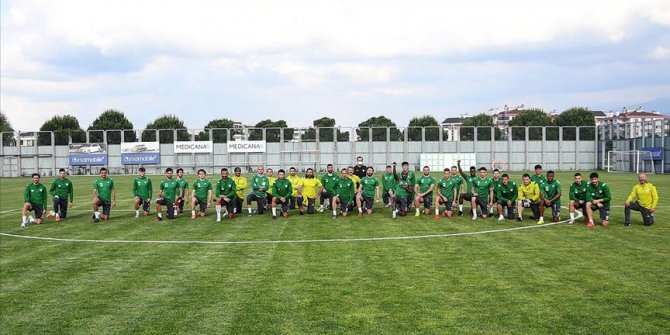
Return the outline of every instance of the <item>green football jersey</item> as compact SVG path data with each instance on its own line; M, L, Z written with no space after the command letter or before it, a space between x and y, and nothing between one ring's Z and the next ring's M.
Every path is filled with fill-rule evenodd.
M534 175L531 176L531 181L535 182L539 187L542 191L543 185L547 183L547 180L545 176L544 175L540 175L540 176L534 174Z
M390 190L394 190L396 181L394 176L393 173L386 173L381 176L382 181L382 184L384 193L386 193Z
M588 183L583 181L579 184L578 185L575 181L571 184L569 192L569 196L570 200L577 201L586 201L586 195Z
M411 189L412 184L409 178L405 179L400 178L396 184L395 193L396 197L406 198L408 196L408 192L405 187L410 187Z
M52 196L53 197L57 196L61 199L66 200L69 198L69 202L73 202L73 185L71 181L67 178L62 179L57 177L52 183L49 191Z
M458 183L452 176L448 179L447 179L443 177L440 181L437 182L437 187L440 191L441 195L446 197L449 201L453 201L454 199L454 189L457 187Z
M41 183L35 184L31 182L31 183L26 186L24 190L24 202L29 202L38 205L42 206L42 209L45 210L47 209L47 191L45 186Z
M338 175L334 174L330 175L328 174L324 174L320 179L323 186L326 191L330 193L334 193L336 184L337 182L340 178Z
M138 176L135 179L133 183L133 196L138 197L144 200L151 198L153 193L152 184L151 180L147 177L142 178Z
M292 184L291 183L288 179L284 178L285 179L279 179L279 178L273 183L272 188L273 192L272 193L275 197L279 198L283 197L287 198L291 196L293 192Z
M202 180L198 179L199 180L194 181L192 185L193 191L195 192L195 196L198 200L203 201L207 201L208 197L208 193L212 190L212 186L211 182L207 179Z
M549 200L556 196L561 189L561 183L557 180L552 181L554 182L549 183L549 182L545 183L543 187L541 189L543 195L545 199ZM554 203L560 205L560 197L554 201Z
M254 175L251 179L252 193L259 197L267 197L267 192L271 187L269 179L266 175Z
M189 184L187 180L183 178L179 179L178 177L176 180L178 184L178 187L183 190L183 196L186 196L187 192L186 192L189 187Z
M98 198L106 201L111 202L112 191L114 188L114 181L108 177L104 179L99 178L94 182L93 187L98 192Z
M436 184L436 182L435 178L429 175L429 176L422 175L418 180L419 190L420 193L423 193L429 190L431 186ZM432 190L431 193L427 194L428 195L432 194Z
M493 194L495 195L497 194L497 190L502 184L502 180L501 178L495 179L492 178Z
M471 193L473 192L472 187L473 189L474 181L479 178L476 176L466 176L466 178L464 178L466 185L466 192L464 193Z
M229 178L222 178L216 183L215 197L218 198L222 195L231 199L234 199L236 196L236 189L237 187L235 182L232 178L228 177Z
M454 180L455 186L455 187L457 190L458 194L460 194L462 190L461 189L462 184L463 184L463 177L457 174L456 175L452 174L450 178L450 179Z
M349 202L353 200L353 196L355 192L355 184L353 180L349 178L340 178L336 183L335 188L335 192L342 202Z
M472 182L475 189L475 191L478 195L478 198L483 199L481 200L488 201L489 199L489 194L490 196L489 190L493 188L493 183L491 178L487 177L483 179L481 178L477 178Z
M599 199L603 199L603 207L609 207L611 199L611 194L609 186L605 182L600 181L598 185L596 186L591 183L588 183L586 197L586 201L590 202Z
M161 182L159 187L163 192L162 197L170 202L174 203L177 196L179 192L179 182L174 178L172 179L166 179Z
M379 183L377 179L373 177L370 177L366 176L361 179L361 184L363 187L362 192L363 196L368 197L374 197L376 194L376 189L379 185Z
M518 188L515 182L508 181L508 185L500 184L496 191L496 199L504 201L516 201L518 197Z

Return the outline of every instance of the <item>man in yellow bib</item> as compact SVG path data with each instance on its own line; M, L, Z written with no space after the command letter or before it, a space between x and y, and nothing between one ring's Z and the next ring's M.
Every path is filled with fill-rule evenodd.
M645 173L640 173L638 177L639 184L634 186L625 203L625 217L624 226L630 226L630 218L631 210L639 211L642 216L644 225L649 226L654 223L654 215L655 209L658 203L658 194L655 186L647 181L647 177Z

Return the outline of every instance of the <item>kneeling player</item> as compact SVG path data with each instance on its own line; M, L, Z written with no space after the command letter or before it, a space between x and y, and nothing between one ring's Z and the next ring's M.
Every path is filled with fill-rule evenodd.
M307 214L315 214L315 209L316 197L320 195L323 190L323 188L320 180L314 177L314 172L312 168L307 168L305 177L301 181L301 188L300 190L303 197L303 202L302 207L305 201L307 204Z
M142 208L145 216L149 215L150 201L153 193L152 184L151 180L146 176L146 169L143 167L139 167L139 176L135 178L133 185L134 206L135 210L135 217L139 219L140 211L140 205Z
M593 210L599 210L601 220L603 226L607 226L609 224L610 208L611 194L609 186L605 183L599 180L598 173L594 172L589 175L591 182L587 187L586 199L587 203L587 215L588 219L587 228L594 228L593 215Z
M444 168L444 176L441 180L437 182L437 195L435 203L435 214L434 218L439 220L440 216L440 205L444 204L446 208L442 215L448 217L452 217L454 213L453 214L453 209L457 204L456 200L458 195L457 186L459 181L451 177L450 168Z
M404 217L409 209L408 193L410 195L412 191L411 182L409 179L409 175L408 171L404 170L401 173L400 178L396 172L396 164L394 161L393 166L394 177L396 180L396 187L393 193L393 218L396 218L396 214Z
M365 203L365 209L368 214L372 214L375 196L378 201L380 197L379 190L379 184L378 180L373 177L374 171L374 167L367 167L366 171L366 175L361 180L360 185L357 191L356 199L356 203L358 208L358 215L363 215L363 203Z
M191 219L196 219L196 213L195 208L199 205L199 216L204 217L209 203L212 201L212 185L209 180L205 179L206 173L204 169L200 169L198 172L198 179L193 184L192 190L191 205Z
M73 203L73 183L66 177L66 173L64 167L59 170L59 178L56 178L52 183L49 192L53 198L53 209L47 217L55 216L55 221L58 222L62 219L66 218L68 209Z
M93 216L94 222L98 223L100 219L107 220L109 219L111 210L116 205L114 183L112 179L108 177L107 169L103 167L100 170L100 178L95 181L93 193L94 194L93 207L94 212ZM101 205L103 208L102 216L98 210Z
M272 215L272 219L276 219L276 206L281 204L281 212L284 217L288 217L288 213L290 198L293 192L292 185L290 181L285 178L285 171L281 168L278 172L278 177L272 185L272 192L273 196L271 204Z
M553 222L558 222L560 219L561 205L560 201L561 193L561 185L559 181L555 180L555 176L553 171L548 171L546 175L547 182L542 186L541 195L540 222L544 222L544 214L545 208L552 208L552 216Z
M162 221L162 214L161 205L166 206L168 219L173 219L176 213L175 208L175 203L177 196L181 190L180 183L173 178L173 168L166 168L166 179L160 183L160 190L156 201L157 221Z
M434 177L430 176L430 168L427 166L423 166L423 174L418 180L414 187L416 196L415 195L414 201L416 212L415 216L420 216L420 204L423 203L424 207L424 215L430 215L431 211L433 191L435 188L436 181Z
M44 211L47 209L47 194L46 187L40 183L40 176L37 172L32 175L32 182L25 187L24 194L24 205L22 211L22 222L21 227L25 228L28 223L32 223L41 224ZM35 217L27 216L30 211L35 211Z
M335 194L332 199L333 209L333 219L337 219L337 205L340 204L342 215L344 217L348 216L349 206L353 199L355 193L355 189L354 182L348 175L347 169L345 168L341 170L341 176L335 184Z
M569 194L570 201L569 204L569 213L570 217L569 224L573 224L575 219L575 210L579 209L586 218L587 213L586 208L586 201L587 183L583 182L581 173L578 172L574 174L574 183L571 184Z
M523 174L523 182L518 188L517 213L518 216L517 221L523 221L523 212L524 208L530 208L533 214L533 219L539 220L540 192L539 186L535 183L531 181L529 174Z
M498 221L504 221L506 216L509 220L513 220L514 218L515 207L518 195L518 191L517 186L515 182L510 182L508 174L503 174L501 180L501 184L496 188L497 209L499 216Z
M237 196L236 190L238 189L234 179L229 178L229 173L227 168L221 168L221 179L217 182L215 194L216 198L216 214L217 216L216 221L221 222L221 212L222 206L226 206L226 211L228 219L234 218L234 214L236 211L236 207L238 203L236 200Z

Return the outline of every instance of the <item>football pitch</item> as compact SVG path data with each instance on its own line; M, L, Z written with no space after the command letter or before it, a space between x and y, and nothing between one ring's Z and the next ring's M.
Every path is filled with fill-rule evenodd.
M670 206L664 198L670 194L670 176L650 175L648 180L657 186L660 198L653 227L643 226L640 214L633 211L631 227L623 227L623 203L636 181L636 175L600 173L600 180L609 184L613 195L610 227L602 227L597 217L595 229L586 229L582 218L573 225L551 223L549 210L545 215L545 225L537 225L534 220L497 222L497 217L472 221L468 215L451 218L415 217L413 208L408 216L391 219L391 211L377 204L374 215L331 218L331 212L300 216L292 210L288 218L271 219L270 215L239 216L217 223L212 205L205 219L190 220L190 208L175 219L157 223L152 202L152 216L135 218L132 206L132 176L114 176L118 201L108 222L93 223L91 205L93 177L72 177L75 187L75 201L66 220L20 228L23 189L31 178L0 179L0 278L1 332L7 334L49 333L80 334L138 333L229 334L406 334L411 333L444 334L519 333L666 334L670 326ZM557 172L557 178L562 184L562 205L567 208L572 172ZM519 185L522 172L511 172L509 177ZM151 176L155 195L161 176ZM42 183L49 187L53 178L42 177ZM561 219L568 219L568 209L563 208ZM214 183L220 177L209 175Z

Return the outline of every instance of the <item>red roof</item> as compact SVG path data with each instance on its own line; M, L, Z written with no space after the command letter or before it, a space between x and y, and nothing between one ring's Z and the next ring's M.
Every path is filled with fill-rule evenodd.
M669 118L668 116L660 114L653 113L642 111L631 111L633 112L628 112L620 114L621 115L616 116L616 118L624 120L629 119L639 118L646 119L665 119Z

